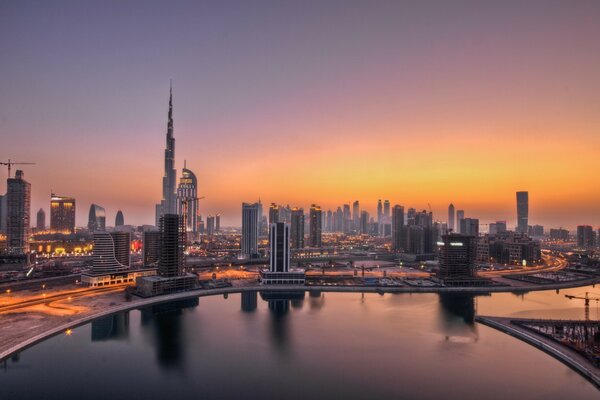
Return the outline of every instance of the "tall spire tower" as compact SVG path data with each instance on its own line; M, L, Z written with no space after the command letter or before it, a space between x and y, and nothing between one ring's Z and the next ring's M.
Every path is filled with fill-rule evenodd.
M172 83L170 86L170 91L168 117L164 163L164 174L162 182L162 199L160 203L156 205L156 221L157 227L161 216L165 214L177 214L176 189L176 171L174 167L175 157L175 141L173 133L173 118Z

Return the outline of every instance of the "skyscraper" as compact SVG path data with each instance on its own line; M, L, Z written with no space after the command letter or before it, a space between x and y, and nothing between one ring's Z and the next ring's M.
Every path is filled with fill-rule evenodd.
M88 231L93 232L99 230L105 230L105 209L99 205L93 204L90 207L88 219Z
M464 210L457 210L456 215L456 229L458 233L463 233L460 231L461 227L461 222L464 218L465 214Z
M270 272L288 272L290 263L289 225L282 222L271 224L270 233Z
M129 253L127 253L127 259L123 254L123 250L127 244L129 247L129 242L125 236L115 235L117 232L110 233L105 231L98 231L98 230L93 233L94 245L92 259L92 271L96 274L102 274L111 273L122 270L127 269L129 265L121 262L125 261L129 262ZM119 259L117 259L116 252L117 246L119 250ZM126 250L130 250L128 246ZM122 243L127 240L127 243ZM118 232L122 233L126 232Z
M114 244L114 251L116 260L123 266L130 267L131 263L131 232L122 230L124 231L117 231L111 232Z
M455 208L453 204L451 202L448 208L448 229L452 231L456 230L455 229Z
M322 229L322 212L320 207L314 204L310 207L310 232L309 241L311 247L322 247L322 235L321 237Z
M162 198L160 203L156 205L156 225L159 225L159 220L162 215L167 214L174 214L177 212L176 195L176 171L174 167L175 159L175 146L173 120L172 87L171 87L170 91L168 117L168 121L166 139L166 146L164 156L164 175L162 181Z
M29 244L28 240L30 225L31 184L24 180L24 172L18 169L15 174L15 178L9 178L7 181L6 207L7 205L7 249L10 254L27 254L29 251Z
M593 227L588 225L578 225L577 228L577 246L580 248L591 248L595 246L596 237L596 233L593 229Z
M350 204L344 204L343 209L343 218L342 229L345 234L347 234L351 233L352 229L352 219L350 207Z
M440 249L440 262L439 271L437 276L447 284L452 284L452 281L468 279L467 280L474 278L476 254L477 246L476 237L459 234L450 234L442 236L443 244Z
M527 233L528 227L528 213L529 209L528 204L528 191L522 191L516 192L517 212L517 231L523 233Z
M187 169L187 164L184 160L184 166L177 190L177 213L181 215L185 215L186 228L186 232L190 233L194 238L199 232L198 215L199 211L198 186L196 175L191 170Z
M0 232L4 233L6 232L7 218L7 195L0 195Z
M460 232L462 235L473 236L477 237L479 234L479 219L471 218L465 218L460 220Z
M36 224L36 229L39 231L44 231L46 227L45 222L46 221L44 209L40 208L37 213Z
M392 246L393 250L397 252L405 249L405 238L404 215L404 207L399 205L395 205L392 210Z
M161 252L158 267L158 274L163 277L174 277L183 275L184 261L184 253L186 237L184 217L177 214L164 214L161 218L160 222L161 240Z
M50 215L50 226L52 231L59 232L66 232L73 233L75 230L76 203L74 198L55 195L56 194L51 194Z
M220 221L220 214L217 214L215 217L215 232L220 232L221 228Z
M115 227L123 226L124 224L124 218L123 214L121 210L118 210L118 211L115 218Z
M361 218L359 201L357 199L353 204L352 216L353 220L353 228L355 233L359 234L361 233L360 224L360 218Z
M279 222L279 206L272 202L269 208L269 225L271 225Z
M145 230L143 233L143 266L147 268L148 267L156 266L160 258L161 244L161 231L154 229L152 230Z
M208 236L213 236L215 232L215 217L211 215L212 216L207 216L206 225L207 227L206 232Z
M383 211L384 221L388 223L387 219L388 220L390 216L390 201L388 200L384 200Z
M292 209L291 214L291 247L295 249L299 249L304 248L304 228L305 222L304 209L296 207Z
M382 222L383 214L383 210L382 201L380 200L378 200L377 209L377 218L378 232L380 232Z
M253 258L258 256L259 214L260 203L242 203L242 224L241 247L241 256L247 258Z
M363 210L361 213L361 215L359 223L359 230L360 234L366 235L369 234L369 214L368 212Z

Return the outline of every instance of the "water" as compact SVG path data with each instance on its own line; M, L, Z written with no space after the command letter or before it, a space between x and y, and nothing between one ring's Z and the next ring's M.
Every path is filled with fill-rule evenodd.
M580 288L560 292L548 291L523 295L503 294L476 297L429 294L292 293L287 299L255 293L208 297L119 314L75 329L70 336L58 335L22 352L16 360L9 360L0 370L0 399L240 399L306 399L333 398L356 399L396 398L415 399L562 399L599 399L599 393L592 385L555 359L512 337L473 322L474 314L567 318L583 318L582 303L564 298L564 293L577 294L588 290ZM591 313L596 318L598 311L594 304Z

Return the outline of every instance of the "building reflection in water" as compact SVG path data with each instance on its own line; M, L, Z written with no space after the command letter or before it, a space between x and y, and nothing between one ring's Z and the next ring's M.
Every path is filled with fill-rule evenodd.
M257 307L257 298L258 292L256 291L249 291L245 292L241 292L241 309L242 311L247 313L251 313L255 311Z
M477 337L476 323L474 323L475 311L475 296L470 294L440 293L439 296L440 312L440 316L439 320L441 325L440 327L443 333L448 337L456 336Z
M123 340L129 338L129 311L127 311L95 320L91 323L91 342L111 340Z
M168 369L181 369L183 366L186 346L182 315L187 309L194 308L199 305L199 298L193 298L147 307L140 309L142 327L147 330L151 331L158 360L161 367Z
M320 291L309 291L309 306L311 310L319 310L324 306L325 302L325 294Z
M270 315L270 323L271 341L281 353L286 354L289 350L289 348L288 315L290 308L290 303L293 302L295 308L301 308L305 295L305 291L274 292L276 291L260 291L261 299L268 302L268 306Z

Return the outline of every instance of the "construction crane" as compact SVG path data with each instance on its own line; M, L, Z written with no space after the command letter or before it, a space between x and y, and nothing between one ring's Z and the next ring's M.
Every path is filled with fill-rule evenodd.
M8 178L11 178L11 169L12 165L35 165L35 163L29 162L14 162L9 159L8 160L7 162L0 162L0 165L4 165L8 167Z
M571 299L577 299L584 300L585 310L585 320L589 322L589 307L590 301L596 301L597 305L600 300L600 297L589 297L589 293L585 291L585 295L584 297L572 295L565 295L566 298Z

